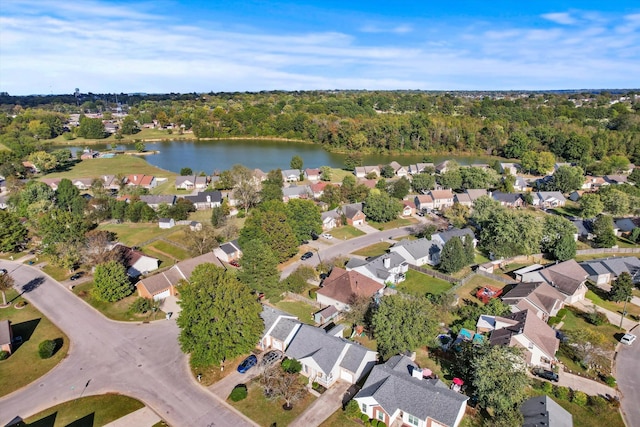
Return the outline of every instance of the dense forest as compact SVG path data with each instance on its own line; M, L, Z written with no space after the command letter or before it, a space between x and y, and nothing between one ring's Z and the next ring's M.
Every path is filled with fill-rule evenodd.
M124 111L140 125L156 120L161 127L171 124L182 131L191 129L196 138L273 137L311 141L333 151L382 152L467 153L490 154L519 160L528 152L551 152L556 160L576 163L588 171L599 161L615 155L625 156L632 162L640 162L640 96L632 92L613 93L609 92L583 93L485 92L437 93L413 91L309 91L301 92L220 93L200 94L132 95L116 95L43 96L15 97L0 93L0 142L13 152L0 152L0 162L23 157L34 151L47 147L47 141L66 132L75 132L66 126L68 114L104 112L108 116L117 111Z

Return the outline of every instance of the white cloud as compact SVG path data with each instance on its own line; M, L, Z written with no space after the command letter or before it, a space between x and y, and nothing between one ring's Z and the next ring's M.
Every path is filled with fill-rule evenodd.
M558 24L567 25L572 25L578 22L575 18L565 11L564 13L547 13L540 16L545 19Z

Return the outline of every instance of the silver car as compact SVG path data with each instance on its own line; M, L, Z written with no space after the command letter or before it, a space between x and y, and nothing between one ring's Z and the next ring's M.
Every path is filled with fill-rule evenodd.
M264 354L264 355L261 360L260 365L260 366L265 367L269 366L275 363L283 358L283 354L281 351L277 350L271 350Z

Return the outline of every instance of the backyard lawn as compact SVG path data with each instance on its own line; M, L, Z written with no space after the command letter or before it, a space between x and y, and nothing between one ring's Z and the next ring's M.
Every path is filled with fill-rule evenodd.
M142 243L152 239L169 235L177 231L182 228L186 228L186 226L178 226L171 229L160 229L157 223L123 223L119 224L101 224L98 228L116 233L118 241L129 246L138 246Z
M150 321L164 318L165 314L161 309L154 313L150 312L143 314L134 313L129 310L130 305L139 297L136 291L129 296L119 301L113 303L101 301L96 299L91 296L91 290L95 284L91 281L74 287L73 292L93 307L99 311L105 316L113 320L120 321Z
M333 235L333 237L339 240L345 240L364 235L365 233L358 229L352 226L347 225L342 227L332 229L329 233Z
M480 275L476 275L463 285L454 292L463 300L469 300L479 304L481 304L481 301L475 297L476 290L482 286L488 285L494 287L502 289L506 286L505 283L495 280Z
M61 331L37 310L34 306L29 303L22 309L15 309L15 303L26 301L12 288L6 292L8 301L12 301L12 306L5 308L0 308L0 320L10 320L14 337L21 336L23 342L15 347L11 356L7 359L0 362L0 396L6 395L36 380L53 368L66 356L69 346L69 340ZM41 342L48 339L57 340L57 351L50 359L40 359L38 352L38 347Z
M312 317L312 313L316 313L319 309L314 306L300 301L288 300L284 300L274 304L278 309L298 317L299 320L310 325L314 325L315 323Z
M607 292L593 286L589 286L589 290L586 295L586 298L590 300L595 304L603 308L618 314L622 314L624 306L624 302L614 302L607 299ZM634 320L632 316L640 316L640 307L634 304L628 303L626 307L627 317Z
M189 252L166 241L158 240L144 247L146 248L154 248L162 253L166 254L179 261L184 260L191 257Z
M372 221L368 221L368 225L379 230L387 230L416 224L419 222L413 218L398 218L391 221L384 223L380 223Z
M341 407L337 411L332 414L329 418L319 425L319 427L358 427L363 426L359 419L358 421L349 419L345 414Z
M427 293L437 295L441 294L451 289L452 283L409 269L406 274L406 280L397 284L396 287L399 291L423 298Z
M175 173L158 168L152 165L141 157L125 155L118 155L112 158L101 158L79 161L67 171L51 173L41 176L45 178L78 178L99 177L103 175L113 175L122 174L126 175L133 174L139 174L152 175L158 177L175 177Z
M103 426L124 416L144 407L144 404L137 400L126 396L115 394L100 395L85 397L66 402L47 409L26 419L24 426L38 427L93 426Z
M305 393L304 397L299 401L293 404L293 409L289 411L285 411L282 406L285 402L281 399L266 399L262 388L255 379L249 384L247 384L248 392L247 398L238 402L228 401L229 404L234 407L259 425L267 427L272 426L287 426L307 408L316 399L311 393ZM306 381L306 378L301 376L300 381Z
M379 242L356 251L352 254L367 257L375 257L383 254L387 252L387 250L391 247L391 243L385 242Z

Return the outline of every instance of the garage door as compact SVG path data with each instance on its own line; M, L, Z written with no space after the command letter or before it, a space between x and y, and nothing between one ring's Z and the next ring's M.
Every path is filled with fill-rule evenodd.
M170 290L166 290L166 291L160 293L153 296L153 299L156 301L163 299L164 299L170 296Z
M353 375L350 373L346 371L342 370L340 375L341 379L346 381L350 383L353 383Z
M353 222L354 226L356 226L363 225L364 221L362 220L357 220Z

